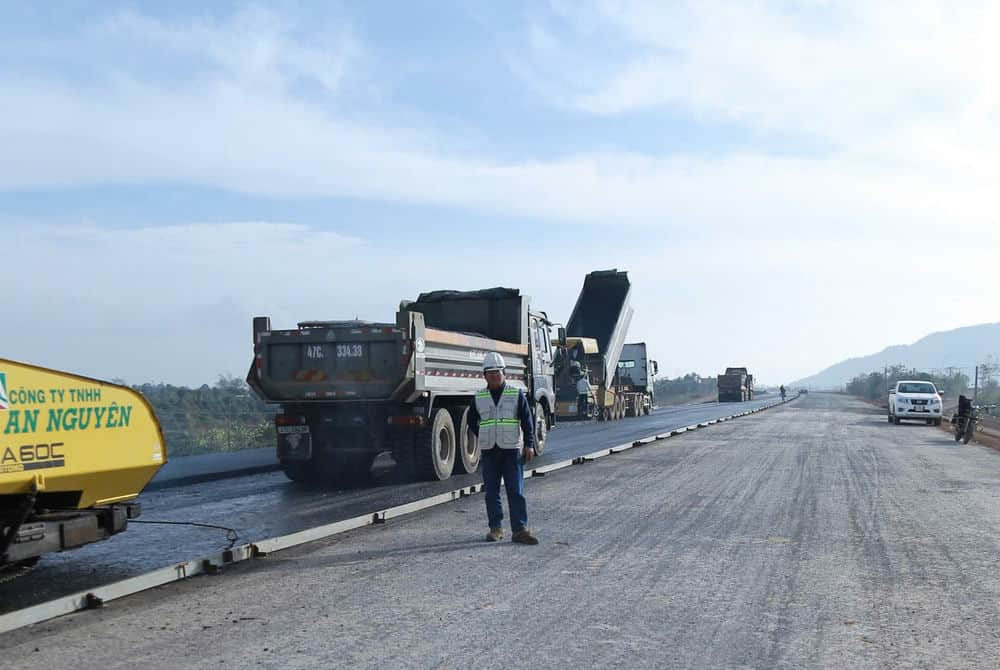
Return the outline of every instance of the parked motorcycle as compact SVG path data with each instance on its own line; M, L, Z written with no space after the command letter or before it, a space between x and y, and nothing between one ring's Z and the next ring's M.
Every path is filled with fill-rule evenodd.
M979 412L982 410L988 410L998 407L998 405L976 405L969 399L963 395L960 395L958 408L951 421L954 427L954 438L956 442L962 441L963 445L970 442L979 426Z

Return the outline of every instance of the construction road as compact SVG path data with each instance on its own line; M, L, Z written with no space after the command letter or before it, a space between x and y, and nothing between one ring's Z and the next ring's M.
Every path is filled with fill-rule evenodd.
M0 636L0 657L20 668L153 668L241 666L281 668L347 667L482 668L544 667L755 668L994 668L1000 658L1000 583L996 568L1000 530L1000 454L986 447L956 445L946 432L919 425L890 426L881 410L841 396L810 394L793 403L527 481L529 516L542 541L538 547L484 543L485 513L480 495L231 567L218 576L198 578L115 601L106 606Z
M172 525L177 522L205 523L235 529L241 542L255 541L330 523L432 496L481 481L481 474L455 476L444 482L413 481L412 474L401 472L387 456L374 467L375 480L351 490L319 490L291 483L282 472L237 476L220 480L147 491L139 499L144 513L139 522L131 522L127 531L108 540L65 553L47 555L31 573L0 585L0 614L123 579L220 550L227 546L225 531L200 526ZM610 422L566 422L550 432L544 455L531 462L534 467L572 458L629 441L758 408L776 402L774 395L750 402L738 403L711 403L666 407L645 416Z

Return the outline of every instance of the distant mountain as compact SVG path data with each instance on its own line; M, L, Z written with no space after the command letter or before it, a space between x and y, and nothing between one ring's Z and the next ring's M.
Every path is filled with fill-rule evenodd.
M813 389L835 389L843 386L855 376L882 369L883 366L899 364L925 371L943 369L950 366L963 367L985 362L989 355L1000 359L1000 322L966 327L931 334L910 345L894 345L874 354L858 358L851 358L829 367L815 375L790 383L789 387L805 387Z

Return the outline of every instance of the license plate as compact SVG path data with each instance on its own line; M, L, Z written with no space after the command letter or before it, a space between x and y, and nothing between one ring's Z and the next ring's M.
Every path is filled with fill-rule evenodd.
M292 433L290 434L284 434L279 437L278 452L279 458L283 460L290 460L303 461L311 459L311 435L307 433Z
M309 433L309 427L304 425L300 425L296 426L278 426L277 429L278 434L286 435L289 434L305 434Z

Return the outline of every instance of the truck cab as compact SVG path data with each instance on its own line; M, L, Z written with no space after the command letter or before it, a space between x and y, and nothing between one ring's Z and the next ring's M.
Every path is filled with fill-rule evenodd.
M917 380L900 380L889 390L887 421L898 426L904 420L917 420L936 425L941 425L943 406L941 396L935 385L931 381Z

